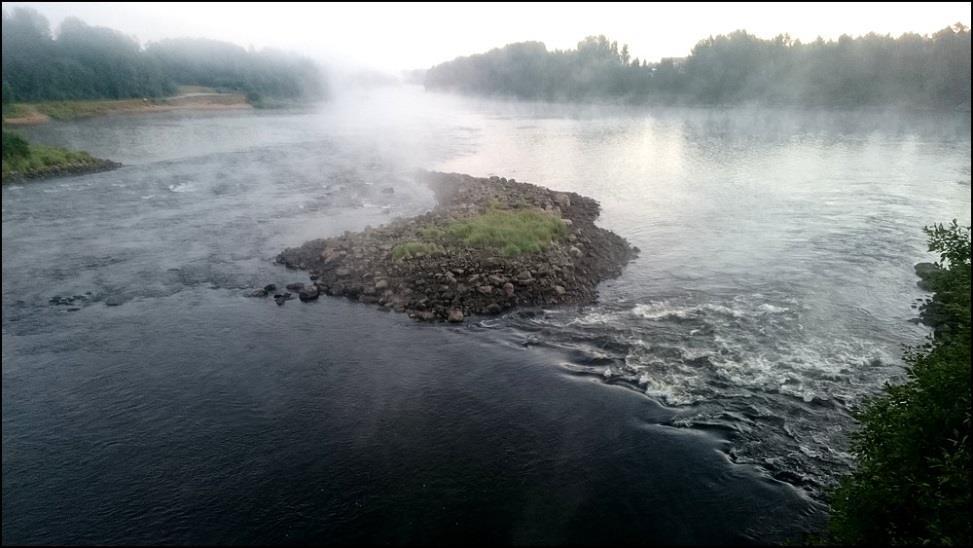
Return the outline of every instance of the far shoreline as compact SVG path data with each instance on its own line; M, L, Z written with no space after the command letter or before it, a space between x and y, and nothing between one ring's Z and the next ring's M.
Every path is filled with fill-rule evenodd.
M162 98L78 100L29 103L14 103L9 112L4 113L3 122L5 126L19 127L40 125L48 123L52 120L66 121L118 114L138 114L190 110L218 111L225 110L251 110L257 107L247 101L246 95L238 93L194 93Z

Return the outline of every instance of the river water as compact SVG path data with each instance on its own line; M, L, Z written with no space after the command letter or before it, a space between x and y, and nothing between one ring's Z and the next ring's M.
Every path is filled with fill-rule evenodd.
M822 493L850 464L846 440L855 403L901 375L901 345L921 342L928 330L914 323L918 290L912 264L928 259L922 225L970 217L970 115L739 109L656 109L504 102L435 94L408 87L351 91L318 108L298 111L177 112L54 123L24 130L30 139L87 150L126 165L107 173L4 186L2 191L3 295L3 541L7 543L501 542L506 543L765 543L798 538L825 523ZM284 305L243 296L248 288L306 280L272 262L283 248L432 208L433 196L410 176L416 167L507 177L594 197L603 204L601 223L643 250L618 279L601 284L599 303L476 319L462 326L428 325L339 298Z

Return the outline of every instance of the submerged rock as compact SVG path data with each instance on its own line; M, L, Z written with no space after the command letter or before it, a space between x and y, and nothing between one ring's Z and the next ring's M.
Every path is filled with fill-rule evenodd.
M934 263L920 262L915 265L914 268L916 274L920 279L917 283L918 287L926 291L931 291L932 289L931 284L933 277L937 275L942 269Z
M457 308L453 308L449 311L447 320L450 322L457 323L464 321L464 315L461 309Z

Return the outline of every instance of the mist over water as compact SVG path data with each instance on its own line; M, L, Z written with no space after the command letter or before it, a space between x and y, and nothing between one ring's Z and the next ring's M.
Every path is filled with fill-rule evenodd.
M127 164L118 171L3 187L3 452L4 542L256 542L275 539L391 542L482 541L505 542L764 542L781 540L821 526L820 490L851 464L846 451L851 407L901 373L901 345L921 342L928 331L915 323L916 262L929 259L921 226L951 219L970 221L970 115L747 109L660 109L487 101L388 86L340 96L316 110L157 114L49 124L24 131L31 140L76 148ZM517 312L456 327L431 326L340 299L285 305L242 296L247 288L305 280L305 273L286 272L271 260L283 248L426 211L434 198L410 176L414 168L503 176L594 197L602 203L600 223L643 250L618 279L602 284L596 305ZM71 305L51 303L53 297L76 297Z

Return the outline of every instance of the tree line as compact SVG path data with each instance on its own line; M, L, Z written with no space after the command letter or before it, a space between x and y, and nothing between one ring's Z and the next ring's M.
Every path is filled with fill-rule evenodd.
M326 83L317 66L307 58L272 50L250 51L233 44L205 39L170 39L142 45L134 38L109 28L90 26L75 17L65 19L54 34L46 18L33 9L17 7L10 13L3 9L2 26L2 81L4 102L91 99L114 99L167 96L176 93L176 85L198 85L246 93L251 98L267 97L293 99L323 97L326 93Z
M664 59L653 64L630 56L628 47L601 36L585 38L572 50L548 50L542 42L515 43L480 54L460 58L429 68L424 82L427 89L451 90L467 93L544 100L613 100L686 104L734 104L750 102L789 105L851 107L888 105L924 108L969 109L971 72L970 29L958 23L929 36L908 33L896 38L871 33L857 38L844 35L837 40L817 40L806 44L782 34L772 39L761 39L743 30L698 41L688 57Z

